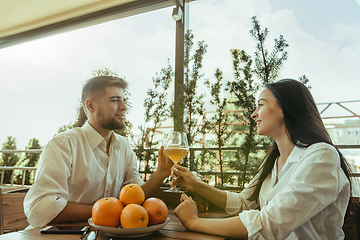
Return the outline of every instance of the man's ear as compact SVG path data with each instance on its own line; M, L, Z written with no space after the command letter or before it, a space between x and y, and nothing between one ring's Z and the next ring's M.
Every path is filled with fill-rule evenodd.
M85 102L87 110L92 113L95 111L95 102L91 99L90 98L86 99L86 102Z

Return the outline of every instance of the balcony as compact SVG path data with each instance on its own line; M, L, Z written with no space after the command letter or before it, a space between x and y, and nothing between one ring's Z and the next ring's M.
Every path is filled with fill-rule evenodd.
M33 182L37 167L31 167L9 166L0 166L0 173L1 175L0 186L5 189L14 189L21 188L30 187ZM205 176L211 179L212 185L218 186L219 180L221 173L220 171L202 171L194 169L189 169L197 173L198 177ZM218 151L218 148L190 148L189 161L189 166L194 166L194 164L196 152L200 152L205 150L210 151ZM0 150L0 153L42 153L42 149L33 149L31 150ZM360 150L360 145L336 145L341 150L346 150L350 149L355 150ZM223 174L228 177L232 177L237 179L239 176L239 171L224 171ZM226 185L223 189L229 190L240 191L241 187L237 185ZM4 184L4 175L5 171L11 172L10 182ZM30 174L32 181L30 185L25 185L25 176L27 172ZM236 151L239 147L224 147L221 151ZM352 176L357 178L360 177L360 173L353 169ZM144 168L139 167L139 171L141 175L145 174ZM152 172L148 173L152 175Z

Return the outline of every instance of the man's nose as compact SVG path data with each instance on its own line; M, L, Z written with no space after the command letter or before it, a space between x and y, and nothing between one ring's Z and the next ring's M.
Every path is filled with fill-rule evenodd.
M121 110L127 110L127 108L126 104L122 101L121 100L118 108Z

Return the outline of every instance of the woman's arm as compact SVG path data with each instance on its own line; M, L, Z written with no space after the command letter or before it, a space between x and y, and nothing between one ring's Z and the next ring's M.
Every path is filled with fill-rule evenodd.
M174 165L174 174L178 176L176 180L173 181L172 185L181 185L186 187L195 192L196 192L212 202L218 206L224 209L226 206L227 199L227 195L226 192L222 191L211 186L203 182L198 179L187 169L178 165Z
M196 203L190 198L186 195L182 193L181 199L181 203L174 211L176 215L180 220L186 229L193 231L216 235L231 237L241 238L245 239L248 237L248 233L245 227L242 223L239 216L227 218L217 219L203 218L199 218L197 214Z

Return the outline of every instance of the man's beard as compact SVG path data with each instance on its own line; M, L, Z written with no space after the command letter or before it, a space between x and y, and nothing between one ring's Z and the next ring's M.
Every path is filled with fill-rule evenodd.
M123 121L117 121L113 118L110 120L101 122L100 124L102 128L112 130L121 129L125 127L125 125Z
M98 116L100 126L105 129L112 130L121 129L125 127L124 121L117 121L114 116L110 119L105 119L102 111L99 111Z

